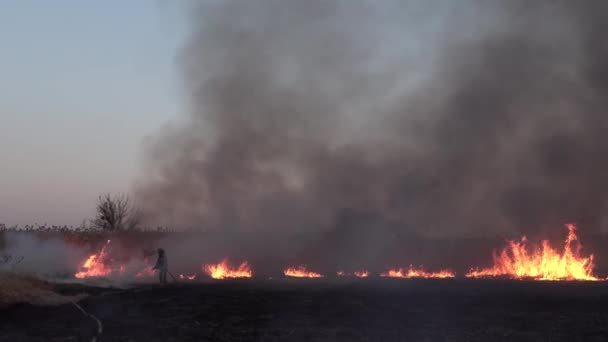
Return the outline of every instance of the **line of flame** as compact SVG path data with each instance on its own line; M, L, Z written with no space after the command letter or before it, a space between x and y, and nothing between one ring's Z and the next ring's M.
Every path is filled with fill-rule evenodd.
M428 272L421 268L416 270L411 264L407 270L402 268L396 269L392 269L380 275L381 277L400 278L405 278L409 279L416 278L454 278L456 274L452 271L447 269L436 272Z
M510 240L500 253L493 252L493 266L485 269L471 269L465 276L469 278L503 277L517 279L552 280L587 280L591 281L604 280L596 277L593 273L594 265L594 256L580 257L581 246L576 235L576 226L572 224L567 224L568 235L564 243L564 247L561 253L553 249L547 240L542 241L541 248L533 249L529 248L525 236L519 241ZM74 276L80 279L91 277L105 277L114 272L125 272L124 265L113 269L107 250L112 240L108 240L99 252L88 256ZM239 278L251 278L253 273L247 261L234 268L229 265L226 259L217 264L202 265L203 271L214 279ZM389 270L379 275L383 277L404 278L452 278L456 276L453 271L445 269L438 272L428 272L421 268L417 269L410 265L408 269L401 268ZM307 270L305 266L287 267L283 272L286 277L311 278L322 278L321 274ZM371 274L364 269L353 273L337 272L337 276L355 276L361 278L366 278ZM139 271L135 277L148 277L155 274L150 265ZM192 280L196 279L196 274L190 275L180 274L180 278Z
M225 258L223 261L217 264L209 264L202 267L204 273L208 274L211 278L215 279L238 278L252 278L253 273L247 261L243 262L236 268L231 267Z
M321 274L307 270L305 265L302 265L298 267L291 267L284 270L284 275L288 277L307 278L319 278L323 277Z

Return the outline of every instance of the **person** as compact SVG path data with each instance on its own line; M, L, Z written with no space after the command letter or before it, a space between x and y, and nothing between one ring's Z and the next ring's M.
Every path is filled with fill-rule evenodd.
M159 271L159 278L161 286L166 286L167 282L167 278L168 266L167 259L165 251L161 248L159 248L157 252L158 252L158 258L156 264L153 269Z

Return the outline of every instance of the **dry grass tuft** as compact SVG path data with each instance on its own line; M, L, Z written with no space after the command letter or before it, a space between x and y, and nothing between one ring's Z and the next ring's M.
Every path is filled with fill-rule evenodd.
M0 272L0 308L20 303L27 303L37 305L58 305L67 303L71 301L77 301L83 298L84 295L70 296L65 296L54 292L49 284L32 276L28 276L7 272Z

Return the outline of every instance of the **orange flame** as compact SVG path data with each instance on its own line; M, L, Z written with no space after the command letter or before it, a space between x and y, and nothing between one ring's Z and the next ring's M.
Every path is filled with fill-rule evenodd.
M288 277L307 278L319 278L323 277L321 274L309 271L305 268L307 267L303 265L296 268L288 268L284 270L284 275Z
M594 281L599 279L593 275L593 255L586 257L579 257L581 246L575 233L576 226L572 224L565 225L569 231L564 246L564 250L562 254L553 249L547 240L542 240L542 248L529 251L525 235L520 241L508 241L508 246L503 249L500 254L493 253L494 267L486 269L471 269L466 276L471 278L492 277L506 277L518 279L530 278L537 280L585 280Z
M195 280L196 278L196 274L188 275L189 274L183 275L185 274L180 274L179 277L180 279L185 280Z
M252 271L249 265L246 261L242 263L235 269L230 267L227 260L225 258L223 261L217 264L210 264L202 266L203 272L207 273L211 278L215 279L238 278L252 278Z
M415 269L411 264L407 270L402 268L396 269L392 269L387 272L380 275L381 277L400 278L405 278L409 279L414 278L455 278L455 273L450 270L445 269L438 272L427 272L422 269Z
M356 277L361 278L365 278L369 277L370 273L369 272L365 270L366 271L355 271L354 274Z
M107 240L107 242L102 248L99 253L90 255L82 265L81 267L82 271L76 273L75 276L76 278L81 279L91 277L101 277L109 275L112 271L111 267L107 266L106 264L108 257L108 255L106 251L106 247L110 244L111 240Z
M337 272L337 276L342 277L348 277L354 275L355 277L362 278L368 278L370 273L368 271L364 270L365 271L355 271L353 274L347 273L343 271L339 271Z

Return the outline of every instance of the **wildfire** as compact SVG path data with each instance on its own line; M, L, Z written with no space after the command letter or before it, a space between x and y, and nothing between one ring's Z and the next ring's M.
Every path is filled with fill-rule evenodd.
M323 277L321 274L309 271L305 268L307 267L303 265L296 268L288 268L284 270L284 275L288 277L307 278L319 278Z
M348 277L353 275L356 277L361 278L365 278L369 277L370 273L367 271L355 271L353 274L347 273L343 271L339 271L335 274L340 277Z
M196 278L196 274L189 275L187 274L183 275L185 274L180 274L179 277L180 279L185 280L195 280Z
M494 277L506 277L518 279L530 278L537 280L585 280L594 281L599 279L593 275L593 255L586 257L581 257L579 253L581 246L575 233L577 227L572 224L567 224L568 234L561 254L550 246L549 241L542 240L542 247L533 250L528 248L527 241L525 236L519 241L510 240L507 245L499 254L493 253L494 267L486 269L473 269L465 276L471 278Z
M101 277L109 275L113 271L112 268L107 265L108 254L106 250L107 246L110 244L111 240L107 240L106 244L102 248L98 253L90 255L82 265L81 268L83 270L75 274L75 278L81 279L91 277Z
M455 273L449 270L442 270L438 272L427 272L422 269L415 269L411 264L407 270L402 268L396 269L392 269L385 273L381 273L381 277L400 278L409 278L407 279L416 278L455 278Z
M211 278L215 279L238 278L252 278L252 271L249 265L246 261L242 263L236 268L231 268L226 259L221 262L217 264L211 264L203 266L203 272L207 273Z
M493 252L493 266L485 269L471 269L465 276L471 278L502 277L517 279L552 280L585 280L592 281L603 280L594 275L594 255L580 256L581 245L576 234L577 227L572 224L567 224L568 233L562 250L554 249L546 239L538 246L530 247L525 236L518 240L509 240L503 250ZM89 255L81 264L74 276L79 279L94 277L107 277L116 273L124 274L128 269L131 276L135 273L135 278L145 278L154 276L155 272L146 257L143 264L139 260L127 260L125 264L120 264L110 256L111 250L110 246L111 240L107 241L97 253ZM202 271L214 279L241 278L251 278L253 274L250 264L246 261L235 267L231 266L226 259L216 264L203 264ZM395 268L379 275L383 277L396 278L455 278L455 273L448 269L441 270L437 272L427 272L422 267L416 268L411 265L407 268ZM323 278L322 274L308 270L305 265L294 267L289 267L283 270L285 277L308 278ZM370 272L366 270L348 271L341 270L336 273L338 277L349 277L366 278L370 276ZM193 281L198 277L197 272L180 274L179 279Z

